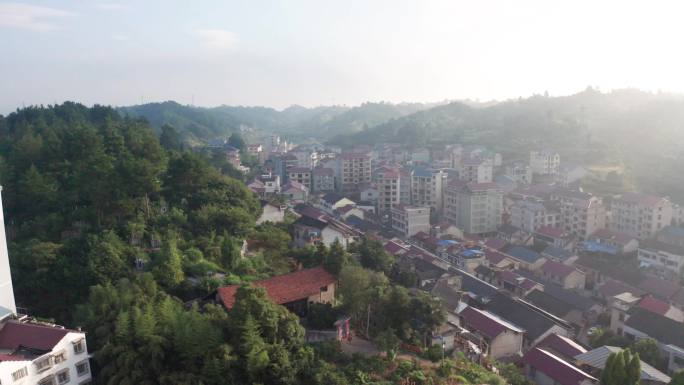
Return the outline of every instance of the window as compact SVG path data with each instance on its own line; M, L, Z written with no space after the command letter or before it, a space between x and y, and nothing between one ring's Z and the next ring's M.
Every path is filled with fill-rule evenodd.
M48 369L52 366L52 357L48 357L46 358L39 360L41 361L36 361L34 364L36 367L37 372L41 372Z
M62 352L57 353L53 356L54 364L58 364L62 362L66 361L66 352L64 351L60 351Z
M64 369L56 374L57 382L59 384L65 384L69 382L70 378L69 373L69 369Z
M25 367L22 368L12 373L12 377L13 381L16 381L28 375L28 369Z
M320 288L320 292L326 292L328 291L328 287L327 286L323 286L321 287Z
M42 379L38 382L38 385L55 385L55 380L53 375L51 375Z
M85 350L84 341L83 339L73 343L74 353L79 354L83 352Z
M76 364L76 369L78 376L81 376L88 373L89 371L88 361L86 360L84 361L82 361Z

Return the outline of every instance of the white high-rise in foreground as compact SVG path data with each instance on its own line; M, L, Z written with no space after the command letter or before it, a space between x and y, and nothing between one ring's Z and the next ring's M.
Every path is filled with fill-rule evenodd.
M10 314L16 314L16 306L14 297L7 245L4 221L4 216L2 208L2 201L1 194L2 188L0 185L0 317Z
M71 330L57 325L40 322L26 315L17 315L12 284L1 200L0 196L0 384L29 385L51 385L74 384L80 385L91 384L91 375L85 333L79 330Z

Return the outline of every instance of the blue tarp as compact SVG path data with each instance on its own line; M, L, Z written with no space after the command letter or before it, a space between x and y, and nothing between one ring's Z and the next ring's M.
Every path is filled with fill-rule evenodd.
M448 247L453 245L458 244L458 242L453 240L441 240L437 242L439 246Z
M615 247L605 244L593 241L584 241L579 245L584 251L598 253L604 253L613 255L617 255L619 251Z

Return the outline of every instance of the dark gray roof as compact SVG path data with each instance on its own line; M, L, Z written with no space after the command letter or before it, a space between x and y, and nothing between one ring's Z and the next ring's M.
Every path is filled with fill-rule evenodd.
M558 317L564 317L573 309L565 303L542 291L535 289L526 296L525 299L533 304Z
M492 300L485 305L485 309L521 327L526 330L526 336L530 341L534 341L545 333L555 325L558 325L567 329L572 328L561 320L556 321L552 315L548 315L516 299L511 298L503 294L497 294Z
M541 258L540 254L528 248L520 246L515 246L503 251L507 254L515 258L528 263L534 263Z
M294 223L294 225L298 225L310 227L315 228L317 228L321 230L325 228L328 224L327 222L322 221L306 216L301 216L301 217L297 219Z
M552 245L550 245L543 249L542 254L545 254L552 258L554 258L563 261L575 255L571 252L562 248Z
M684 256L684 247L663 242L659 241L655 239L647 239L639 242L639 248L642 249L661 251L680 256Z
M665 344L671 344L684 349L684 324L680 323L668 318L643 309L636 309L632 315L626 320L625 325L644 333L653 338Z
M469 292L480 298L485 298L490 299L496 295L497 296L498 288L486 282L481 280L474 276L464 271L457 269L453 269L449 271L461 277L462 282L461 287L463 291Z

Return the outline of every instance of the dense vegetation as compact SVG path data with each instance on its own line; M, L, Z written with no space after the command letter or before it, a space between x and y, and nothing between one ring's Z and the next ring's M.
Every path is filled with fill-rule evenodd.
M354 327L377 341L384 337L425 347L431 332L445 320L440 302L427 295L412 295L406 288L390 283L385 274L391 271L395 261L376 240L364 239L348 253L337 243L331 247L291 250L287 228L271 224L254 225L261 206L242 182L225 174L215 155L184 151L175 127L163 126L159 139L147 121L122 117L112 108L66 103L58 106L25 108L0 119L0 179L2 183L12 270L18 304L32 315L51 319L68 326L86 328L96 384L312 384L423 383L482 383L504 383L500 377L464 360L445 361L438 371L410 361L345 356L339 353L339 343L307 345L299 318L269 300L263 290L245 286L239 289L232 310L202 300L220 284L238 284L291 271L297 266L324 266L339 277L338 306L313 306L306 323L329 328L339 314L351 315ZM242 240L250 239L250 257L240 257ZM239 135L230 142L240 146ZM428 351L433 359L440 352Z

